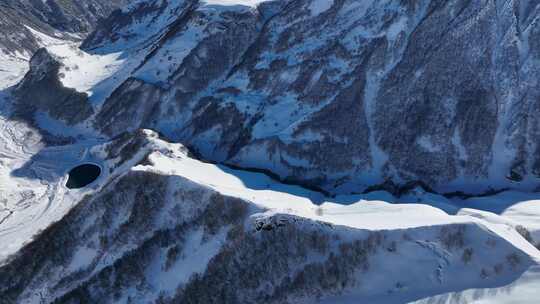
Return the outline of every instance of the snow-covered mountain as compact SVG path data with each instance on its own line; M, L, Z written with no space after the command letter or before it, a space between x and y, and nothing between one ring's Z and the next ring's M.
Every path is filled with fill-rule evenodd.
M80 119L79 123L89 123L109 137L142 127L157 130L172 140L184 142L206 158L243 167L269 170L284 179L331 192L360 192L374 185L387 189L412 183L422 183L439 192L463 191L473 193L505 188L534 189L538 184L536 113L538 56L535 45L538 22L535 1L338 1L316 0L290 1L186 1L139 1L113 14L94 31L83 44L83 50L96 58L114 55L123 62L117 73L111 73L95 87L78 85L70 80L70 73L62 73L73 88L98 95L90 98L94 114Z
M0 14L8 14L12 23L0 24L0 34L17 25L30 39L0 38L1 63L11 64L18 54L27 54L0 77L0 303L227 303L536 303L540 281L540 220L537 101L540 3L536 1L256 0L144 0L123 1L9 1L0 5ZM87 187L72 190L66 186L69 170L82 163L99 166L101 176Z

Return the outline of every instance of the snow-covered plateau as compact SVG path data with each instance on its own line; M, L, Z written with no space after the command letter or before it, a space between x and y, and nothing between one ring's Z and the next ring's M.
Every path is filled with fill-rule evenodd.
M229 0L23 1L0 3L0 16L13 16L0 26L0 303L326 303L538 303L540 296L540 184L539 132L540 4L536 1L438 0L414 1L380 0ZM66 187L70 170L84 163L98 166L101 174L93 182L77 189Z

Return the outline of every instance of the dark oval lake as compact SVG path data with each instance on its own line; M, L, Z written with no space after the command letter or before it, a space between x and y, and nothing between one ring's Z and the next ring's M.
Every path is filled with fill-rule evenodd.
M66 186L71 189L75 189L84 187L88 185L94 181L100 176L101 172L101 168L94 164L84 164L78 166L69 171L69 177Z

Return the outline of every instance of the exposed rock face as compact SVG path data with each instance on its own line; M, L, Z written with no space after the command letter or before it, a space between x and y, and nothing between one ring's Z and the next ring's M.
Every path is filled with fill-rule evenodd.
M100 18L106 18L114 9L128 1L118 0L49 0L45 1L27 0L4 0L0 5L0 45L2 52L12 54L19 53L19 55L29 52L32 53L39 48L39 44L35 37L28 28L54 36L59 35L65 38L70 34L74 34L83 36L90 32L95 26Z
M538 61L539 5L532 1L429 1L425 2L369 1L331 1L322 6L317 0L264 2L256 8L219 6L190 1L178 1L173 4L159 1L146 1L108 20L83 44L88 50L114 44L116 51L123 44L143 46L152 45L146 58L131 76L148 85L123 85L106 101L104 109L97 115L96 126L111 135L123 131L108 126L131 124L123 129L144 127L156 129L172 138L197 148L204 157L237 165L271 170L285 178L323 187L332 191L360 191L367 186L390 180L399 184L419 180L440 191L464 190L478 193L489 188L529 187L537 182L539 172L538 143ZM107 113L118 104L123 104L125 94L143 96L148 87L161 87L151 100L154 119L132 121L126 116ZM151 29L142 36L133 31L145 21ZM158 30L154 21L169 18ZM178 20L167 14L174 9ZM178 45L184 45L183 51L175 51Z
M64 121L68 124L72 125L85 120L94 112L89 103L87 94L78 92L74 89L64 87L59 78L59 71L61 63L48 53L46 49L42 48L35 53L30 62L30 69L22 81L15 89L14 94L17 100L16 105L16 115L32 122L36 110L47 112L53 118Z

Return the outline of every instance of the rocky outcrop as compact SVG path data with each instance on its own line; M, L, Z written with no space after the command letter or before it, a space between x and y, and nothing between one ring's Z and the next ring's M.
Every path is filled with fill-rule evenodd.
M15 115L21 118L33 121L36 111L43 111L49 114L52 118L64 121L69 125L73 125L83 121L93 114L93 110L88 100L88 94L78 92L74 89L64 87L60 79L59 70L62 64L50 54L46 49L42 48L35 53L30 62L30 69L21 82L14 90L14 95L17 100L15 106Z

